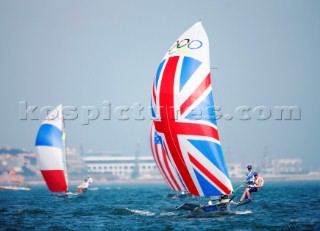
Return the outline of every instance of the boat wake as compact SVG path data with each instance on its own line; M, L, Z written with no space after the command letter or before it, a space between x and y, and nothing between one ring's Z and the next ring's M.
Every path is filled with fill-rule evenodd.
M115 208L113 209L112 210L112 214L115 215L132 215L149 216L153 216L156 214L150 211L144 210L140 210L125 208Z
M238 215L242 215L254 213L250 210L246 210L244 211L235 211L235 214Z
M154 216L155 214L155 213L145 210L132 210L128 209L135 214L146 216Z
M158 215L163 216L170 216L168 217L172 216L176 216L177 214L173 212L169 212L165 213L161 213Z

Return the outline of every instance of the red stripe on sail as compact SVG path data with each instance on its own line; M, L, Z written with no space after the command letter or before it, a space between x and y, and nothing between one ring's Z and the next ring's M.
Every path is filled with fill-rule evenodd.
M169 184L169 185L173 190L177 190L174 186L169 178L166 173L163 166L162 165L161 161L159 157L159 155L160 155L158 151L157 144L155 144L156 148L155 146L156 155L158 159L158 162L160 166L158 167L160 167L162 171L164 176ZM162 148L160 149L162 150ZM164 151L160 151L162 152Z
M152 91L153 97L154 104L156 101L156 96L155 87L153 83L153 88L152 86L153 89Z
M181 189L178 183L177 183L175 178L173 174L172 173L171 169L168 162L168 157L166 153L163 149L162 147L162 153L165 164L166 167L172 180L174 185L176 186L179 191L181 191Z
M64 170L41 170L42 175L48 187L51 192L65 192L69 189L68 188L64 172Z
M212 126L194 122L182 122L175 119L174 94L175 73L179 57L175 55L174 57L170 57L167 63L162 76L159 92L159 97L160 121L154 121L156 131L164 134L167 147L170 151L173 160L189 192L194 195L199 196L198 190L187 168L187 165L183 157L178 137L180 135L206 136L219 140L218 130ZM199 86L197 90L205 91L210 84L210 75L207 76L204 81ZM198 92L193 95L196 97Z
M210 72L207 76L200 84L196 89L188 98L181 106L180 109L182 115L203 93L211 84Z
M175 57L170 57L164 70L162 77L160 88L160 111L161 121L154 121L154 124L157 131L164 134L166 139L167 145L170 151L171 155L174 160L184 182L185 182L190 193L197 196L199 195L199 193L186 167L185 168L186 164L183 159L178 140L177 131L173 135L171 130L174 125L169 123L177 123L173 120L175 116L174 107L174 98L173 94L174 90L174 79L179 56L173 56Z
M229 189L221 182L211 173L199 162L189 153L188 154L189 158L192 163L206 176L213 182L226 194L230 194L231 192L231 190Z
M188 189L188 191L194 195L198 196L199 193L195 185L183 159L181 151L179 145L178 136L177 138L178 130L174 129L174 125L178 123L174 120L175 116L174 105L174 85L175 73L179 57L180 56L173 56L175 57L170 57L164 70L160 87L160 111L161 121L154 121L155 127L158 132L164 133L166 140L167 145L170 151L171 155L175 162L179 172Z
M153 127L151 124L150 133L150 141L152 154L156 163L158 169L161 174L168 185L172 190L176 190L173 186L165 173L160 160L159 158L158 147L156 143L152 140L154 139L153 135L154 129L153 131Z

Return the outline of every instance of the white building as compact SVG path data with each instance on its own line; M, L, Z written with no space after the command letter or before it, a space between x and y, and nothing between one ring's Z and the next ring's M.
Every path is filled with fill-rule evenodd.
M116 176L122 179L127 179L131 178L135 176L139 178L151 178L155 177L159 174L155 163L152 156L140 156L137 158L133 156L122 156L119 154L90 154L83 158L85 163L88 173L102 173Z
M234 178L240 178L245 176L245 172L246 168L244 168L241 164L232 162L228 162L227 165L229 176L229 177Z
M86 173L85 163L84 162L79 154L75 148L66 148L65 153L66 151L67 164L67 168L68 174L73 175L77 175L81 174Z
M300 159L280 159L278 160L273 160L272 162L273 170L273 174L298 174L302 172L302 160Z

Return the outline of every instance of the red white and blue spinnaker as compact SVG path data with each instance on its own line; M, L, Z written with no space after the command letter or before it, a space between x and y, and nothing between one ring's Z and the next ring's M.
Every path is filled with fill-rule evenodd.
M150 138L151 146L155 160L161 173L168 184L173 190L178 190L183 186L192 194L198 196L210 196L229 195L233 190L224 158L219 137L215 115L211 82L208 38L201 22L198 22L177 39L167 52L159 66L153 82L152 91L151 110L153 121L151 127ZM171 161L171 167L165 163Z
M50 191L55 192L66 192L68 189L67 177L66 166L66 159L64 149L64 127L62 111L62 106L60 105L52 111L45 119L41 125L38 132L35 145L37 149L37 159L41 173Z

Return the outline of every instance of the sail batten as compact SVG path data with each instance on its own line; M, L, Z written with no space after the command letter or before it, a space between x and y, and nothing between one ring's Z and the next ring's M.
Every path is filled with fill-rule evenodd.
M198 22L177 39L165 55L159 66L155 76L152 88L152 98L151 102L153 122L152 127L154 133L161 138L162 146L166 148L166 153L175 168L176 173L187 190L194 195L199 196L216 196L226 194L231 194L233 188L228 173L222 150L215 116L210 72L209 45L208 39L205 31L200 21ZM165 176L167 182L169 177Z
M62 106L60 105L50 113L45 119L39 129L35 143L37 151L37 160L40 171L47 185L49 190L53 192L66 192L68 189L66 173L64 148L63 131L64 127L63 125Z

